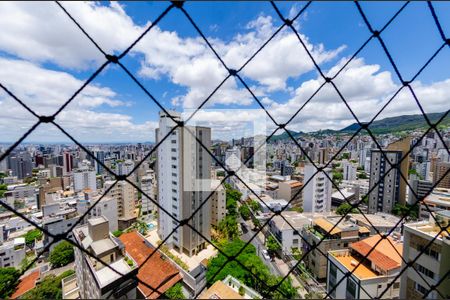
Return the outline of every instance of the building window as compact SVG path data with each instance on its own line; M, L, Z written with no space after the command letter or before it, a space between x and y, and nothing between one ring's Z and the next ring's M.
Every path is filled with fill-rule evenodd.
M349 278L347 281L346 295L346 299L355 299L356 297L356 284L353 280Z
M432 279L435 279L435 273L428 269L428 268L421 266L423 265L417 264L416 265L416 270L426 276Z
M427 289L418 283L416 281L415 286L415 290L421 294L424 295L426 292L427 294Z

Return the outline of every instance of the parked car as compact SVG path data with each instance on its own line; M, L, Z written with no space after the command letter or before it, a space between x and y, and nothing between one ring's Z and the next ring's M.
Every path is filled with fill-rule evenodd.
M263 249L265 250L262 250L262 254L263 256L266 260L270 260L270 257L267 250Z

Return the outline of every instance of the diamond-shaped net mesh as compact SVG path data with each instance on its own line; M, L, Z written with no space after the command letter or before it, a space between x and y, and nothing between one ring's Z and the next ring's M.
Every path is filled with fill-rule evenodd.
M310 8L311 2L305 3L300 11L290 20L285 17L274 2L269 3L283 23L238 70L229 68L208 39L182 2L171 2L167 7L126 50L119 55L111 55L104 51L101 47L65 8L62 3L55 2L67 16L105 57L105 61L63 105L53 115L40 116L0 82L0 87L21 106L39 120L2 154L0 161L4 159L39 126L45 122L55 126L74 143L89 155L94 161L111 174L116 174L88 149L55 121L55 117L59 114L109 65L117 64L148 97L156 105L177 124L171 131L156 143L152 150L138 163L128 175L115 175L115 181L104 193L65 233L54 235L7 203L0 203L4 208L36 227L52 240L21 273L25 273L53 244L65 240L116 273L122 274L110 265L86 250L68 237L68 233L80 224L90 212L120 181L128 183L151 201L178 224L172 231L145 260L138 268L138 271L158 251L178 228L187 226L203 238L227 259L212 277L213 279L228 263L235 262L252 275L256 286L259 286L263 297L273 298L276 291L286 298L293 296L284 294L280 287L290 276L298 276L298 270L304 268L302 262L315 251L328 260L328 254L319 247L331 235L333 231L352 211L357 210L381 237L356 264L352 265L353 270L345 274L332 286L328 286L326 292L322 291L324 297L332 297L335 290L343 280L350 278L360 265L364 264L379 243L387 241L396 249L391 240L386 238L403 224L411 209L419 203L435 218L427 204L423 200L432 191L432 187L425 196L418 196L408 182L408 174L403 174L400 167L402 162L408 159L412 151L430 132L434 132L448 152L448 147L437 127L448 116L448 109L435 124L428 118L411 84L427 67L445 47L450 47L450 42L442 28L432 3L428 1L428 10L434 20L436 28L443 42L418 70L415 75L408 80L401 74L387 44L383 39L383 33L407 6L409 2L405 2L383 27L375 29L368 19L360 4L355 1L355 7L368 30L368 38L332 77L328 77L319 65L293 23ZM295 231L296 229L282 213L287 206L279 211L271 210L272 214L265 222L259 225L253 235L238 252L231 256L226 253L191 224L192 219L213 196L214 191L195 209L189 218L180 220L168 212L154 199L129 178L150 156L154 155L160 145L177 129L183 127L210 156L215 163L223 168L226 173L220 184L225 183L227 179L234 177L246 187L261 203L267 204L236 171L229 170L202 142L190 128L184 125L195 116L230 77L235 77L249 93L277 128L267 137L266 141L270 140L277 132L285 132L306 158L316 169L315 175L322 172L351 207L321 238L319 242L310 243L303 235L299 235L308 250L295 263L283 278L275 282L268 282L266 278L261 278L238 257L245 249L270 223L275 216L279 216ZM176 120L139 80L129 70L122 60L139 41L144 37L163 19L174 10L179 10L203 40L223 67L228 70L228 74L191 115L182 123ZM387 170L376 185L371 187L366 196L369 196L392 170L396 169L418 201L405 211L395 226L388 232L382 233L374 226L361 208L362 201L350 203L326 170L357 135L364 132L369 135L387 163ZM256 57L282 30L291 30L306 53L323 80L322 84L292 116L286 123L279 124L240 74L244 67ZM352 136L332 158L323 165L316 164L287 127L302 110L327 85L331 86L353 117L359 126ZM369 122L361 122L334 81L339 75L372 40L379 43L402 85L392 95ZM406 153L393 165L371 129L371 125L374 121L397 96L402 90L410 93L428 126L427 130L411 145L410 150ZM396 253L403 259L403 267L396 277L388 283L386 287L374 296L355 280L355 284L371 298L382 298L408 268L414 269L416 274L427 284L423 298L434 292L445 299L449 295L442 295L439 289L440 285L448 276L449 271L432 285L418 269L415 263L441 234L447 231L450 224L443 226L435 219L440 230L430 242L417 253L415 259L407 261L400 253ZM157 293L162 286L151 286L135 275L133 279ZM307 181L288 202L290 203L301 193L309 181ZM450 172L448 171L434 183L433 188ZM249 157L244 165L253 158ZM254 152L258 152L257 146ZM256 217L252 211L252 217Z

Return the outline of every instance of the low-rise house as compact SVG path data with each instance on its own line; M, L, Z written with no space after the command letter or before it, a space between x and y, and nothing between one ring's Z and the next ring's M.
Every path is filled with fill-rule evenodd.
M249 287L245 285L235 278L229 275L222 281L217 281L209 288L203 292L199 295L198 299L262 299L261 295Z
M302 249L302 253L310 252L305 256L304 261L306 265L311 271L314 277L319 280L325 280L327 273L327 252L331 250L339 250L348 249L351 243L355 242L370 235L370 230L363 226L359 226L353 222L340 216L329 216L314 219L312 225L303 229L302 234L306 241L303 244ZM319 245L311 251L309 250L314 247L314 245Z
M0 267L4 268L5 267L12 267L19 268L20 264L25 257L26 254L25 239L26 238L20 237L13 240L5 242L0 246Z
M339 299L377 299L381 297L389 299L398 298L400 290L400 278L396 278L401 269L403 245L400 241L390 236L384 239L379 235L373 236L351 244L349 249L329 251L328 254L329 261L327 267L327 290L332 298ZM347 277L348 272L352 272L351 276ZM391 285L392 280L396 281Z

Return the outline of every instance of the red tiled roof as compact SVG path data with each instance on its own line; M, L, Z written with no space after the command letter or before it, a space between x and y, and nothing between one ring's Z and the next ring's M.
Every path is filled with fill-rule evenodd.
M153 248L145 244L144 238L135 231L131 232L122 234L119 238L125 246L126 251L137 263L140 267L144 262L146 263L138 270L138 277L141 281L158 290L159 291L154 291L142 283L138 283L138 288L147 299L155 299L183 278L176 267L172 265L169 261L161 259L160 255L156 252L149 260L145 261L149 255L154 252Z
M391 242L387 240L382 240L377 244L376 244L381 237L378 234L368 238L351 244L351 248L358 252L360 255L366 256L375 245L375 249L369 254L368 259L378 267L385 271L389 271L401 267L401 258L397 251L402 254L402 245L396 242L390 237L387 238L391 240ZM396 250L392 245L395 245Z
M39 270L37 270L22 278L21 279L15 291L11 296L11 300L17 298L21 296L36 286L36 282L39 278L40 274Z

